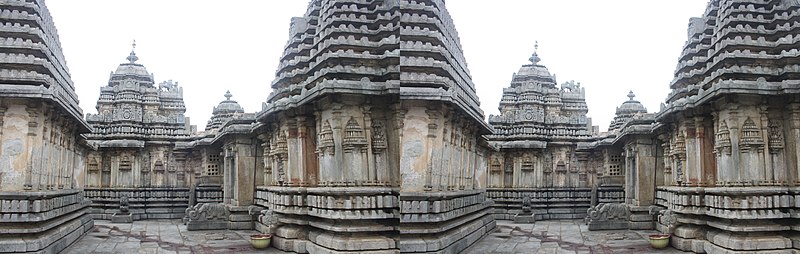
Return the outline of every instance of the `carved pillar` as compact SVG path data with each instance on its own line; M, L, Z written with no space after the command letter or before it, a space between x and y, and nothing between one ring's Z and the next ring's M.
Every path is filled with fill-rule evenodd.
M362 171L365 178L365 182L363 184L371 186L377 185L378 181L375 162L375 155L372 144L373 142L372 140L374 136L372 125L373 127L372 106L362 106L363 117L365 138L369 145L364 148L365 153L363 157L366 163L363 167Z
M286 136L283 130L279 126L275 126L274 132L273 136L274 140L271 144L270 156L272 156L273 166L273 172L275 175L274 179L277 181L277 185L282 186L286 184L290 184L287 178L286 173L286 166L288 163L288 151L286 142Z
M264 169L264 173L262 176L263 186L269 186L273 185L272 178L272 167L271 158L269 154L270 148L270 138L268 134L264 133L257 136L259 142L261 142L261 156L262 162Z
M45 114L45 115L42 127L42 145L36 156L40 157L36 161L38 165L34 166L32 171L32 188L38 190L46 189L46 184L43 184L44 179L42 177L42 173L43 169L52 167L51 158L49 153L53 146L53 129L55 124L53 122L53 113Z
M789 178L787 174L785 159L784 130L781 119L772 119L768 121L768 129L767 133L768 139L768 150L769 152L767 164L767 172L771 173L772 184L785 186L788 182Z
M292 186L301 186L305 184L305 177L303 174L303 168L305 165L302 143L299 135L297 119L283 115L284 117L282 123L283 124L282 129L285 129L286 136L286 147L288 154L287 164L285 166L287 182ZM350 169L341 168L342 171L346 172Z
M714 186L716 181L716 161L714 158L714 127L713 120L705 116L694 117L698 146L700 159L698 175L699 184L702 186Z
M5 114L7 109L1 97L0 99L0 142L4 141L3 140L3 129L5 128L4 125ZM3 148L1 144L0 147L0 154L2 154L3 150L2 151Z
M684 166L684 174L687 186L696 186L701 185L702 179L701 173L702 169L702 152L701 147L702 141L698 135L703 126L697 126L697 121L693 118L686 118L682 120L682 124L685 131L685 138L686 160Z
M348 119L344 119L342 105L338 103L333 103L329 106L332 110L332 116L329 120L332 129L334 144L334 149L336 152L333 156L333 162L330 174L334 185L338 185L342 186L346 185L347 179L351 179L348 170L343 168L344 166L344 153L343 147L344 129Z
M72 128L67 125L65 126L64 133L63 157L64 159L62 168L58 168L56 186L59 190L64 188L65 180L67 178L68 172L70 168L74 167L74 156L71 144L72 142L73 132Z
M385 120L381 119L372 119L371 143L373 156L372 163L373 161L372 169L375 175L376 183L382 186L391 186L391 176L390 172L391 168L389 165L389 159L387 153L388 143Z
M427 161L425 173L425 179L424 190L429 191L433 189L433 175L434 167L437 167L440 163L441 158L435 157L437 148L441 146L437 146L437 137L439 126L438 122L440 118L440 114L441 109L438 105L434 106L429 105L425 112L428 115L427 124L426 149L425 154L427 158Z
M47 157L47 166L39 169L40 174L44 176L41 189L49 189L55 187L57 184L57 172L59 172L61 165L64 164L62 160L62 156L65 132L66 127L65 119L57 115L51 113L52 117L50 118L51 122L49 131L50 133L50 140L46 154L50 154Z
M237 173L236 165L235 160L236 154L235 143L236 141L234 139L233 144L228 143L223 146L223 200L225 204L232 204L235 192L235 181Z
M626 204L634 204L634 200L638 198L637 197L638 192L636 188L636 184L639 180L637 174L636 162L637 156L636 141L634 141L625 145L624 150L625 151L623 155L625 159L624 163L625 173L625 197Z
M587 172L589 171L588 166L589 168L589 160L587 152L576 152L577 163L578 177L577 187L590 187L591 182L588 177Z
M730 105L728 115L729 115L728 119L727 126L729 130L729 139L731 142L730 156L728 171L733 184L740 184L744 176L742 175L743 173L739 166L741 157L740 154L740 144L739 140L740 134L740 119L738 110L738 106L734 105Z
M684 185L686 182L684 175L684 169L686 162L686 147L685 136L683 132L680 128L674 128L677 133L675 140L674 147L672 151L674 166L674 175L677 185Z
M319 167L318 159L314 154L314 139L316 136L315 124L305 116L298 116L296 119L296 152L299 156L300 163L298 165L298 169L300 177L300 184L304 186L309 186L316 185L319 180Z
M775 181L773 169L771 161L772 160L771 156L772 152L770 151L771 147L767 144L763 147L763 151L760 155L759 158L761 166L761 172L759 172L762 181L758 184L763 185L774 185ZM768 143L769 139L769 119L768 115L767 106L761 105L763 106L758 106L760 126L761 132L761 139ZM768 103L765 99L762 104Z
M443 120L442 137L441 141L442 147L437 156L441 158L439 167L435 167L434 176L434 183L437 190L441 191L447 189L447 179L445 175L450 171L452 162L451 153L452 148L451 135L455 127L452 123L452 116L449 108L445 108L443 111Z
M795 158L788 160L790 164L785 166L794 169L789 176L789 181L793 180L796 185L800 185L800 148L797 143L800 142L800 103L792 103L788 105L790 118L789 120L790 128L788 132L790 136L792 143L791 142L794 153L785 155L788 157L790 156Z
M35 142L39 126L39 117L40 111L37 104L29 104L25 109L28 114L28 127L27 138L26 143L29 150L27 151L28 155L28 162L26 166L25 180L24 187L25 190L32 190L33 187L32 182L32 176L35 170L39 170L39 168L34 168L33 160L35 160L33 155L38 154L41 144L34 144L39 142Z
M470 122L464 118L460 118L460 123L458 124L462 127L458 129L461 136L459 145L460 155L458 170L458 174L457 179L458 179L457 186L459 190L463 190L465 185L465 179L468 168L469 160L468 141L470 138L469 133L467 133L467 129L466 125Z

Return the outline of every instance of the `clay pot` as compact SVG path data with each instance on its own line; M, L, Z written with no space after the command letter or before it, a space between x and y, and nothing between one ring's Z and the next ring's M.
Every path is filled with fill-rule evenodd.
M652 247L656 249L661 249L665 248L669 245L670 235L668 234L652 234L654 235L649 235L649 241Z
M268 248L271 242L271 234L256 234L250 236L250 241L252 245L255 249L263 249Z

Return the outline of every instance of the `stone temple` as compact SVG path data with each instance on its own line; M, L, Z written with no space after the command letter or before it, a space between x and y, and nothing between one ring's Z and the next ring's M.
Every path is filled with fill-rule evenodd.
M227 91L213 109L206 128L199 132L185 116L183 89L178 82L157 80L139 61L134 48L101 87L95 113L83 115L62 51L56 29L43 0L11 0L0 3L0 235L0 253L58 253L82 238L98 219L120 223L156 219L182 219L188 230L247 229L273 234L273 248L296 253L460 253L495 229L497 219L529 223L544 220L583 219L590 230L621 229L649 229L671 234L672 248L697 253L800 253L800 146L800 1L711 0L702 17L690 19L688 33L666 100L658 112L649 112L631 93L622 95L608 131L601 133L587 116L586 91L578 81L557 82L535 49L529 63L522 65L502 92L498 115L484 116L460 45L458 33L443 0L408 1L386 0L311 0L304 16L291 19L289 36L263 107L248 113Z

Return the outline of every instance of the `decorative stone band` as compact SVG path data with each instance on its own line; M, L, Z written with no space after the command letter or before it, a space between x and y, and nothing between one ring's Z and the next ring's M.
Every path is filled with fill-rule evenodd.
M510 220L521 211L521 206L523 197L531 197L531 206L536 220L561 219L584 219L587 215L587 211L592 204L611 203L624 202L624 191L622 186L609 186L607 187L599 187L597 191L596 197L592 197L592 188L488 188L487 192L490 198L495 201L493 213L495 219Z
M151 188L88 188L84 189L86 197L92 201L90 214L95 219L99 219L110 220L112 215L120 211L120 198L128 196L129 208L134 220L149 219L179 219L184 217L186 208L188 208L190 200L189 194L190 188L157 187Z
M457 253L465 249L495 227L495 222L489 213L493 202L488 199L485 190L463 190L465 191L400 193L400 204L401 214L399 243L401 253L414 253L418 252L433 253Z
M58 191L38 192L0 192L0 227L5 235L11 237L0 237L0 251L14 253L18 252L49 253L58 253L79 238L93 227L93 222L87 214L88 208L90 202L84 198L80 190L62 190Z
M270 216L261 216L255 226L261 232L274 232L273 242L276 248L300 253L311 252L339 253L344 252L397 253L396 241L391 236L397 236L399 212L397 189L385 187L299 187L259 186L256 193L255 204L269 209L261 212Z
M656 204L668 208L660 213L656 227L659 231L673 233L673 246L680 250L691 251L703 250L712 253L732 253L742 251L769 250L773 253L794 253L792 241L797 241L797 237L793 237L800 225L797 215L800 210L800 188L794 187L717 187L713 188L693 187L670 187L657 187Z
M219 203L223 202L223 193L222 186L218 185L206 184L201 184L195 188L195 203Z

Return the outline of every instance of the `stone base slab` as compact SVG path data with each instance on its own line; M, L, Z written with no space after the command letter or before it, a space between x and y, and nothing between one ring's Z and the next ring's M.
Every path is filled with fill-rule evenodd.
M592 231L597 230L613 230L628 229L629 225L629 221L617 220L619 221L599 221L589 222L588 225L588 230Z
M228 229L228 221L226 220L221 220L199 221L192 221L190 220L187 224L187 230L193 231L194 230L223 230Z
M111 217L111 222L114 223L131 223L133 222L133 218L132 214L128 213L122 214L118 213L114 213Z
M535 221L535 216L534 214L526 215L518 214L513 217L513 221L516 223L534 223Z

